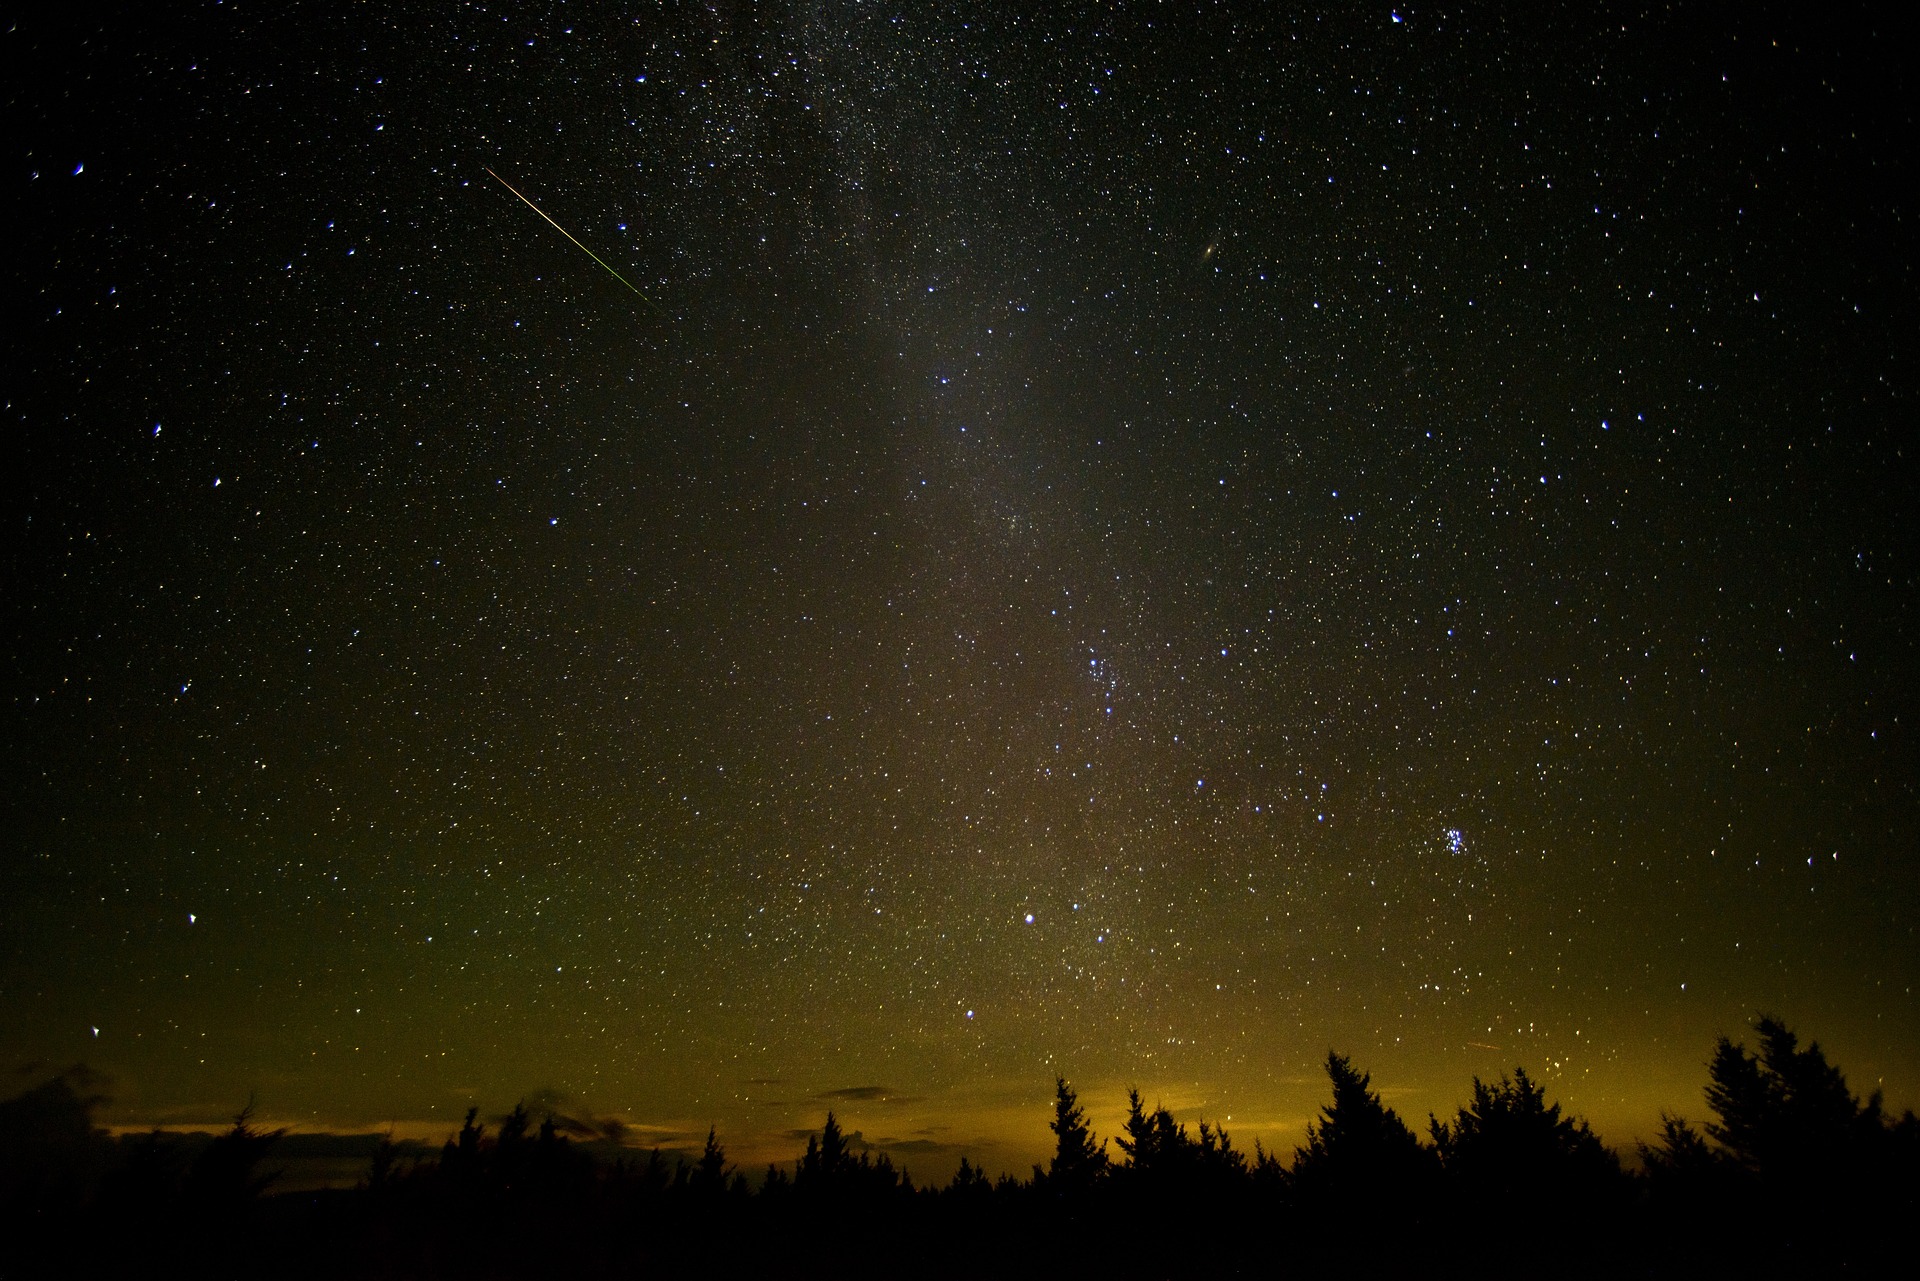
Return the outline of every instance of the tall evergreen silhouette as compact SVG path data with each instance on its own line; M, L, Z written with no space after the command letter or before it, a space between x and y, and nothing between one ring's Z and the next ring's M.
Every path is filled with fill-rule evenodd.
M280 1171L259 1169L266 1156L285 1134L284 1128L265 1132L252 1125L253 1106L251 1102L235 1116L231 1127L201 1150L189 1167L182 1190L189 1208L218 1218L243 1213L279 1176Z
M820 1136L809 1136L806 1149L796 1169L795 1184L797 1188L816 1188L829 1187L844 1182L854 1163L835 1113L828 1111Z
M1157 1107L1151 1112L1145 1111L1138 1089L1129 1089L1128 1114L1116 1143L1128 1159L1126 1169L1132 1180L1169 1180L1196 1164L1192 1150L1195 1146L1184 1125L1178 1123L1165 1107Z
M1332 1086L1333 1101L1322 1109L1319 1120L1309 1123L1306 1146L1297 1149L1290 1182L1298 1199L1320 1208L1367 1205L1370 1210L1402 1210L1425 1190L1438 1170L1433 1154L1371 1087L1370 1075L1353 1068L1350 1059L1330 1050L1324 1065Z
M1881 1127L1881 1105L1877 1095L1864 1106L1851 1094L1841 1070L1829 1064L1817 1042L1801 1049L1796 1035L1775 1017L1763 1016L1754 1024L1761 1041L1757 1055L1721 1036L1710 1062L1706 1100L1715 1117L1705 1128L1738 1167L1768 1182L1785 1182L1824 1177L1862 1146L1861 1140Z
M1107 1171L1108 1161L1104 1142L1096 1145L1095 1137L1075 1094L1064 1078L1056 1078L1055 1116L1049 1127L1056 1138L1055 1151L1044 1174L1048 1189L1059 1195L1074 1196L1087 1194ZM1036 1166L1036 1175L1043 1174Z
M695 1186L710 1193L717 1193L725 1187L729 1168L726 1161L725 1149L717 1140L716 1128L710 1125L701 1156L694 1168L693 1181Z
M1867 1269L1891 1248L1905 1248L1901 1227L1920 1215L1920 1126L1909 1111L1896 1122L1886 1116L1878 1093L1861 1103L1816 1042L1804 1046L1779 1018L1764 1014L1752 1025L1760 1040L1757 1053L1722 1036L1709 1059L1704 1134L1680 1118L1665 1117L1658 1142L1641 1146L1654 1229L1676 1255L1715 1269L1798 1275ZM1695 1232L1700 1222L1720 1225L1719 1249L1702 1250Z
M982 1170L972 1164L964 1154L955 1173L946 1190L948 1194L963 1201L977 1205L980 1200L992 1196L993 1183Z
M1478 1196L1495 1195L1515 1204L1538 1204L1555 1200L1606 1201L1624 1191L1618 1158L1600 1142L1586 1121L1562 1115L1559 1103L1547 1103L1544 1090L1521 1067L1491 1084L1474 1077L1472 1101L1461 1107L1451 1124L1432 1119L1429 1128L1443 1169L1452 1182Z

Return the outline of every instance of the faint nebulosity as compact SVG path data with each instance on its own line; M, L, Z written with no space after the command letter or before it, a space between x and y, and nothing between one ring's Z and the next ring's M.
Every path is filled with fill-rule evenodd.
M1619 1145L1696 1106L1707 1046L1776 1010L1899 1107L1920 1093L1914 710L1915 101L1903 34L1863 11L1220 5L878 5L188 5L177 10L23 15L6 36L11 220L0 996L7 1063L84 1061L109 1074L128 1125L260 1112L310 1126L455 1125L467 1106L559 1097L658 1137L704 1133L783 1158L827 1108L908 1163L1017 1168L1042 1149L1055 1075L1070 1076L1107 1134L1130 1086L1289 1152L1321 1099L1328 1048L1353 1056L1402 1115L1449 1114L1471 1079L1521 1066ZM490 167L589 250L584 253L486 174Z

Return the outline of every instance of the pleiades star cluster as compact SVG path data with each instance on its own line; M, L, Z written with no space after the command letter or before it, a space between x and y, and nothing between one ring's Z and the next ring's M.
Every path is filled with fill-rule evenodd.
M207 1125L247 1103L276 1124L439 1134L524 1099L673 1148L716 1126L735 1160L789 1159L826 1112L925 1178L972 1158L1016 1172L1041 1151L1057 1074L1110 1134L1128 1088L1288 1154L1326 1090L1318 1064L1337 1048L1416 1120L1518 1064L1621 1148L1699 1102L1713 1039L1774 1011L1895 1108L1920 1103L1914 711L1915 104L1907 33L1874 7L842 3L808 4L187 4L19 13L4 32L9 225L0 928L0 1052L9 1070L82 1061L110 1076L114 1124Z

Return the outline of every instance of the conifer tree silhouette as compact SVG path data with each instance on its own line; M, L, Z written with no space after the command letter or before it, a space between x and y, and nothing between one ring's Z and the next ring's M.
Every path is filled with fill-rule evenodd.
M1183 1125L1178 1123L1166 1108L1158 1107L1151 1113L1145 1112L1138 1089L1129 1089L1129 1109L1121 1135L1114 1140L1128 1160L1127 1170L1133 1179L1165 1180L1173 1178L1197 1163L1194 1159L1195 1145Z
M1637 1145L1643 1164L1652 1179L1694 1178L1722 1164L1724 1158L1683 1117L1662 1113L1661 1138L1653 1145L1642 1142Z
M1829 1064L1817 1042L1800 1049L1797 1036L1772 1016L1761 1016L1754 1025L1762 1044L1757 1055L1721 1036L1709 1065L1707 1101L1716 1118L1705 1128L1741 1169L1770 1182L1790 1181L1830 1167L1845 1156L1863 1130L1880 1127L1880 1104L1877 1096L1864 1108L1851 1094L1841 1071Z
M665 1192L670 1180L663 1153L656 1145L650 1152L646 1164L639 1175L640 1185L646 1194L657 1197Z
M1117 1136L1115 1142L1127 1159L1129 1167L1138 1167L1151 1155L1154 1139L1153 1125L1143 1106L1138 1088L1130 1088L1128 1094L1128 1113L1123 1125L1121 1135Z
M369 1159L368 1173L363 1186L369 1191L376 1194L384 1194L390 1190L397 1180L398 1149L393 1140L392 1126L382 1135Z
M1910 1113L1891 1125L1877 1093L1863 1103L1852 1094L1840 1069L1829 1062L1817 1042L1802 1047L1797 1036L1776 1017L1762 1014L1752 1025L1760 1040L1757 1054L1722 1036L1709 1059L1705 1137L1682 1120L1664 1116L1660 1141L1641 1147L1654 1221L1676 1253L1686 1253L1691 1226L1702 1221L1719 1224L1727 1247L1706 1263L1785 1275L1843 1271L1868 1265L1905 1244L1899 1227L1920 1212L1920 1132Z
M1653 1229L1673 1239L1667 1252L1688 1251L1700 1222L1727 1222L1736 1204L1744 1174L1726 1155L1681 1117L1662 1113L1660 1138L1654 1143L1638 1142Z
M190 1164L183 1191L190 1207L215 1215L230 1215L245 1211L279 1175L279 1171L260 1172L258 1166L272 1147L286 1134L285 1128L262 1132L250 1124L255 1104L251 1100L235 1117L231 1128L208 1144Z
M807 1148L796 1170L795 1186L831 1186L844 1181L853 1163L843 1132L834 1113L829 1110L819 1137L809 1136Z
M1231 1139L1224 1127L1214 1126L1203 1120L1198 1123L1198 1137L1194 1154L1199 1173L1208 1181L1216 1185L1231 1183L1243 1177L1247 1171L1246 1155L1233 1148Z
M531 1123L531 1118L523 1100L517 1102L511 1112L501 1120L496 1142L510 1147L516 1145L525 1138Z
M1829 1063L1817 1041L1802 1048L1796 1035L1777 1018L1764 1014L1753 1024L1761 1043L1756 1055L1722 1036L1709 1063L1708 1107L1715 1117L1704 1125L1731 1169L1752 1186L1746 1200L1765 1209L1770 1227L1792 1230L1800 1241L1821 1241L1824 1252L1860 1255L1873 1234L1860 1231L1840 1240L1833 1227L1840 1222L1893 1223L1920 1213L1920 1128L1909 1111L1897 1122L1889 1121L1877 1091L1863 1103L1852 1094L1840 1069Z
M1559 1103L1547 1104L1544 1092L1521 1067L1492 1085L1474 1077L1472 1102L1461 1107L1451 1125L1430 1119L1431 1134L1444 1171L1455 1183L1476 1193L1503 1196L1518 1204L1585 1200L1596 1204L1623 1191L1618 1158L1598 1140L1585 1120L1562 1116Z
M437 1173L444 1182L470 1184L479 1178L484 1126L477 1123L478 1107L468 1107L460 1132L444 1145Z
M1056 1137L1056 1150L1044 1174L1046 1185L1058 1196L1085 1196L1106 1172L1108 1162L1104 1142L1096 1146L1093 1132L1073 1090L1063 1078L1056 1078L1055 1116L1049 1127ZM1036 1166L1036 1182L1043 1176Z
M1256 1139L1254 1158L1249 1173L1253 1186L1269 1197L1277 1197L1289 1185L1289 1171L1274 1152L1265 1149L1262 1143Z
M702 1154L694 1169L693 1180L695 1186L710 1193L719 1193L725 1186L728 1169L724 1148L717 1140L715 1127L710 1126Z
M1309 1123L1306 1146L1296 1149L1290 1184L1301 1200L1324 1208L1333 1205L1404 1213L1407 1200L1420 1194L1436 1169L1433 1155L1393 1110L1371 1088L1371 1075L1354 1069L1349 1058L1329 1050L1325 1066L1333 1091L1332 1103L1323 1108L1319 1120ZM1384 1199L1392 1204L1383 1208L1378 1203Z
M981 1169L973 1165L964 1154L958 1168L947 1188L947 1192L962 1199L975 1199L992 1193L992 1184Z

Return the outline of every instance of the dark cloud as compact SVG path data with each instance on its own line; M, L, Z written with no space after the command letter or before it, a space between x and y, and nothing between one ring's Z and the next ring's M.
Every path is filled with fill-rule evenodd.
M614 1115L594 1116L582 1101L555 1087L543 1087L526 1095L520 1102L535 1119L542 1120L551 1117L557 1131L572 1138L590 1141L601 1140L617 1145L627 1145L629 1139L634 1137L634 1127L624 1119ZM495 1125L506 1119L502 1116L494 1118ZM667 1137L679 1139L685 1136L674 1134Z
M915 1138L902 1140L882 1140L871 1144L874 1148L892 1155L956 1155L972 1149L959 1145L944 1143L929 1139Z
M881 1084L861 1086L845 1087L824 1092L813 1097L822 1100L870 1100L885 1099L894 1092Z
M647 1148L660 1147L664 1152L671 1153L687 1148L697 1148L704 1140L705 1131L694 1132L666 1126L655 1126L636 1123L622 1123L622 1135L626 1146Z
M288 1132L276 1141L273 1152L278 1159L294 1159L348 1158L362 1160L370 1158L388 1136L382 1132L341 1133L337 1132ZM392 1141L394 1149L404 1158L419 1159L438 1155L440 1145L419 1140L402 1139Z
M905 1095L883 1085L861 1085L830 1090L813 1096L814 1100L826 1102L868 1102L892 1105L904 1105L923 1101L924 1096Z

